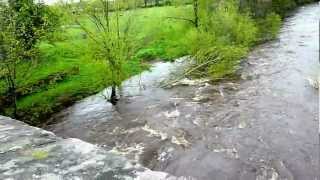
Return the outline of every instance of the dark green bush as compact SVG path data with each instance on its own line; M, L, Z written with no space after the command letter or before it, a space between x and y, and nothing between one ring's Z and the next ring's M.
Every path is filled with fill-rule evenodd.
M273 12L271 13L269 13L265 18L257 20L259 27L259 35L260 41L264 42L263 41L272 39L276 38L277 35L280 29L281 23L281 17L277 14Z

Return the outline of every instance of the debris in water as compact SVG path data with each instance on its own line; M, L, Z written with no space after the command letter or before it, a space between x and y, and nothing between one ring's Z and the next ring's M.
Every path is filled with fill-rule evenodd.
M143 128L142 126L142 130L143 130L149 133L149 136L158 137L162 139L160 140L164 140L168 139L168 135L167 134L157 130L152 129L149 125L146 124Z

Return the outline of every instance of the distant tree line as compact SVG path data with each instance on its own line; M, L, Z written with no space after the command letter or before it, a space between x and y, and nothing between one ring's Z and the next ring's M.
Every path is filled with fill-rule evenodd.
M243 11L248 9L252 12L254 16L259 17L264 16L271 12L275 12L283 17L288 13L288 11L292 10L298 6L303 4L308 3L319 1L320 0L238 0L239 2L239 8Z
M249 10L253 16L260 17L264 16L271 12L274 12L282 16L284 16L289 11L300 5L307 3L319 1L320 0L234 0L239 6L239 10L246 12ZM186 4L193 5L197 9L198 4L205 4L210 7L211 5L218 4L225 1L223 0L111 0L107 2L109 2L110 6L110 11L115 11L118 7L121 10L126 10L136 8L144 8L161 6L180 5ZM89 5L100 9L101 0L94 0L92 1L80 1L81 7L86 7Z
M108 2L110 5L110 11L118 10L117 9L118 7L123 10L126 10L136 8L144 8L162 6L176 5L187 4L192 4L193 0L114 0L112 1L108 1ZM83 7L86 7L89 3L92 7L93 6L99 7L101 0L95 0L93 1L80 1L80 5L81 3Z

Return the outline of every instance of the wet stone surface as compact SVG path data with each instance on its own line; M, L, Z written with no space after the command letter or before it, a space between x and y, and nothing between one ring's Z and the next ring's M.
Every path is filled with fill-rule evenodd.
M148 180L152 179L157 180L191 180L191 178L177 177L171 176L166 173L151 171L141 166L131 162L125 158L106 151L96 146L77 139L63 139L56 136L53 133L29 126L21 122L1 116L0 117L0 179L3 180L62 180L90 180L94 179L113 180Z
M242 80L215 84L210 84L206 79L196 80L182 79L169 88L161 88L162 82L178 77L186 62L183 58L173 63L167 63L159 62L154 64L150 71L134 77L124 83L120 92L121 100L116 106L112 106L103 98L102 94L106 94L108 90L94 96L84 99L73 106L55 115L50 121L55 123L45 127L61 136L78 138L91 143L96 144L110 152L123 155L154 170L163 171L178 176L190 176L200 180L266 180L317 179L319 174L319 142L318 95L316 80L319 75L319 66L318 23L320 16L319 4L313 4L299 9L294 16L288 18L284 24L278 39L255 48L243 64L241 72Z

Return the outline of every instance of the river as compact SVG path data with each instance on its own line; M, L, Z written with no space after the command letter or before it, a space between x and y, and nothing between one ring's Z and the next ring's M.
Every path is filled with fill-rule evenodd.
M87 98L54 115L50 121L55 123L45 127L60 136L78 138L98 145L112 152L123 155L154 170L167 172L176 176L192 177L199 180L274 180L281 179L312 180L319 179L319 95L317 90L310 85L310 79L316 80L320 73L319 60L319 25L320 11L319 4L312 4L298 9L293 15L285 20L278 39L258 46L253 50L242 64L241 73L241 80L214 84L210 84L206 79L194 80L183 79L169 88L161 88L160 83L178 75L186 64L185 57L173 62L156 62L150 70L125 81L121 90L121 99L117 105L113 106L105 100L102 94L106 94L108 90Z

